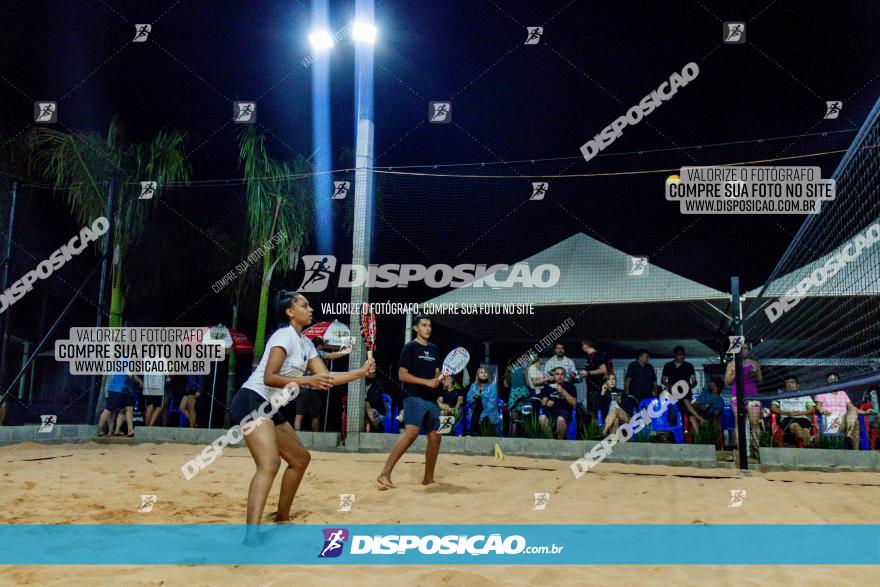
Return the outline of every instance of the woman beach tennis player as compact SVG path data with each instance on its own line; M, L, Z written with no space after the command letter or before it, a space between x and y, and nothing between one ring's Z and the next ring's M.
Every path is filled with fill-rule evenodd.
M249 486L247 506L248 543L254 543L271 487L283 459L288 464L283 474L275 522L289 521L291 505L310 460L310 454L298 438L292 426L279 411L274 409L270 419L265 415L267 410L256 410L273 397L281 396L300 387L308 387L326 391L337 385L342 385L375 371L375 362L368 359L360 369L346 372L329 373L311 341L301 333L312 321L312 310L307 299L299 293L281 291L277 299L278 317L286 325L273 333L266 344L266 349L257 367L232 400L230 410L236 422L241 422L248 414L257 413L254 419L256 425L248 423L249 432L243 432L246 444L256 464L256 470ZM302 376L308 368L312 375Z

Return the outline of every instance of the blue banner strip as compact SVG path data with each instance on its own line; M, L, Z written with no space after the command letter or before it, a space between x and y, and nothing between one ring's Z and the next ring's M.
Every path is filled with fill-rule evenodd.
M245 543L247 525L84 525L0 525L0 564L445 564L798 564L880 564L880 525L449 525L261 525L254 547Z

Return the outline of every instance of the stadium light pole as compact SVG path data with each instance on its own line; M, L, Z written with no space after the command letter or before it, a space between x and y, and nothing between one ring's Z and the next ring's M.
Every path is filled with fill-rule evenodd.
M355 5L358 16L353 25L352 36L355 43L356 93L356 146L352 264L368 267L370 263L370 250L372 239L373 207L373 179L372 172L374 153L373 92L373 60L376 29L373 23L374 6L372 0L358 0ZM349 449L356 449L363 416L363 404L365 396L365 384L363 379L357 379L349 384L349 396L347 406L347 418L346 443ZM368 303L369 289L363 285L352 286L350 299L352 311L350 315L350 325L353 331L360 322L359 310L364 303ZM357 368L366 359L366 349L362 337L354 336L355 343L350 356L350 368Z

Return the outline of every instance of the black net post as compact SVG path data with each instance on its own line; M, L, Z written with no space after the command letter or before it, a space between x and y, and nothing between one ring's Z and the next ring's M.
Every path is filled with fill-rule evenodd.
M735 378L737 393L736 399L738 446L740 469L748 471L748 452L747 447L748 439L746 433L746 422L748 415L746 408L742 352L734 354L735 368ZM734 275L731 279L732 309L733 313L733 335L743 337L743 326L742 309L740 301L739 277ZM743 340L742 347L746 344Z

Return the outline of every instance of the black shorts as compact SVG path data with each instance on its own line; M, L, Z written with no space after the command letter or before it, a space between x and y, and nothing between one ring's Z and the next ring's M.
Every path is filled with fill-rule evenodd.
M266 399L259 395L256 391L243 387L235 395L230 406L230 411L234 420L234 424L239 424L247 415L257 411L258 414L264 414L271 411L271 406ZM281 412L276 412L271 418L273 423L276 425L284 424L287 420ZM264 403L269 404L264 408L258 410Z
M144 395L143 398L145 406L151 406L158 407L162 405L164 399L162 395Z
M296 414L301 416L305 419L309 420L321 417L322 401L318 391L312 389L302 388L295 400L296 410Z
M800 427L804 428L809 431L812 427L812 423L810 419L802 417L784 417L780 419L779 424L782 428L784 432L789 432L789 429L792 424L797 423Z
M113 412L129 406L133 406L133 398L126 392L108 392L105 407L105 409Z

